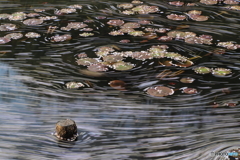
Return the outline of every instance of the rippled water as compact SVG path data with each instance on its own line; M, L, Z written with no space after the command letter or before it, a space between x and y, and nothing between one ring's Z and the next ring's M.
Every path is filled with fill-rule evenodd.
M29 12L36 8L49 9L42 15L53 15L54 9L63 8L72 4L83 4L83 9L76 14L60 16L58 20L48 22L36 27L23 27L17 32L39 31L43 37L37 40L31 40L24 38L0 45L0 105L1 113L0 120L1 124L0 139L0 159L32 159L36 160L59 159L85 160L90 159L116 160L153 159L165 160L225 159L225 156L213 156L212 152L225 152L239 147L240 113L239 104L239 75L240 55L239 50L227 50L225 54L208 54L216 48L215 44L220 41L233 41L240 43L239 34L240 30L239 19L240 12L224 9L223 5L207 6L196 1L198 5L192 8L171 6L167 1L146 1L145 4L158 6L161 11L153 14L128 16L119 13L117 6L121 2L109 1L61 1L56 4L55 2L35 1L30 2L9 0L0 2L0 13L11 13L19 11ZM178 52L187 57L202 57L194 59L194 66L185 68L159 66L157 62L144 62L138 61L136 67L129 71L111 71L101 74L92 74L76 64L76 56L80 53L86 53L92 57L97 47L111 44L123 51L146 49L153 45L167 44L171 51ZM189 25L187 28L179 30L194 32L198 34L208 34L214 36L213 45L188 44L180 40L175 40L168 42L161 42L156 39L139 38L127 36L114 37L107 34L112 29L105 23L110 19L122 19L128 22L136 22L143 19L151 20L154 27L166 27L174 30L178 27ZM79 38L72 30L73 40L61 43L54 43L43 40L49 25L66 26L70 19L78 21L93 20L92 27L96 29L94 37ZM54 130L56 122L66 118L70 118L76 121L80 135L78 141L69 143L61 142L51 135ZM210 17L208 21L202 22L196 22L189 20L179 22L167 19L166 15L173 13L183 13L194 9L199 10ZM192 72L195 66L207 66L211 68L221 67L232 69L232 75L224 77L216 77L212 75L202 75ZM153 85L163 85L173 88L176 92L170 96L157 98L148 96L143 89ZM80 90L72 90L65 87L65 82L87 80L94 84L94 88L87 88ZM127 91L120 91L112 88L107 84L112 80L124 80L128 86ZM197 88L198 94L186 94L181 91L182 87ZM155 78L160 73L174 73L179 70L183 71L180 75ZM185 84L178 81L183 77L191 77L197 79L191 84ZM122 39L131 39L130 43L118 43ZM0 32L2 37L9 32ZM55 33L64 33L60 29ZM0 23L6 23L3 19ZM18 21L14 23L21 25Z

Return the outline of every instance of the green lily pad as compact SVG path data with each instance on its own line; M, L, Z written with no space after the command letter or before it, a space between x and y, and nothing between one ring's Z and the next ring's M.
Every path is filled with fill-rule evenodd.
M135 66L132 64L127 62L121 61L116 63L115 63L112 65L113 69L121 71L129 70L133 68Z

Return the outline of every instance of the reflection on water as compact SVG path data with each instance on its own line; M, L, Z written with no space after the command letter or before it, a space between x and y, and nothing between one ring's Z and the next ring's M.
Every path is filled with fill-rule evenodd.
M12 22L22 26L16 31L24 33L31 31L38 31L43 36L39 39L27 39L23 38L9 42L0 46L0 86L1 132L0 155L1 159L97 159L112 160L122 159L126 160L139 159L209 159L213 158L218 159L225 158L220 156L213 156L211 152L225 152L239 147L239 100L239 50L228 50L223 54L216 54L208 53L215 51L217 42L232 41L239 43L239 15L237 11L226 10L218 6L207 6L199 3L193 9L199 10L210 17L208 21L202 22L196 22L189 20L179 22L167 19L166 15L173 13L184 13L189 10L185 7L170 6L167 1L149 1L144 3L151 5L157 5L162 12L146 15L138 15L128 16L120 14L116 6L119 2L100 1L96 2L77 1L78 3L83 5L83 9L76 14L60 16L56 21L50 21L36 27L25 27L19 22ZM89 72L85 67L76 65L76 58L79 53L85 53L90 57L94 57L97 47L107 45L113 45L121 51L136 51L145 50L154 45L163 45L169 45L170 51L177 52L186 57L193 58L194 66L183 68L172 66L168 67L159 65L158 61L152 60L143 61L128 59L131 63L136 63L136 67L129 71L111 71L100 73ZM110 19L122 19L128 22L136 22L143 19L151 20L153 23L148 27L166 27L173 30L177 28L182 31L190 31L199 34L210 34L214 37L213 45L189 44L177 39L167 42L161 42L156 38L165 34L159 34L153 39L125 36L111 36L107 33L112 30L106 23ZM53 43L45 39L51 37L46 33L49 25L66 26L70 19L78 21L91 20L95 22L88 25L95 29L94 36L78 38L76 31L71 31L72 40L60 43ZM50 9L41 15L53 15L54 9L67 7L65 2L35 2L30 6L23 1L19 1L15 4L9 0L1 4L1 13L11 13L19 11L30 12L31 8ZM77 124L80 135L78 141L69 143L61 142L51 135L57 121L67 118L73 119ZM197 66L206 66L210 68L228 68L232 70L232 74L224 77L196 74L192 69ZM175 93L170 96L157 98L146 95L144 89L154 85L163 85L174 89ZM86 80L92 83L95 87L78 90L66 89L66 82ZM114 80L123 80L126 84L126 91L121 91L110 87L108 83ZM189 94L183 93L183 87L196 88L197 94ZM190 77L195 79L193 83L181 83L180 78ZM119 43L123 39L129 39L131 43ZM56 29L55 33L62 34L67 32ZM11 32L0 32L1 36ZM67 4L67 5L76 4L76 1ZM2 19L0 23L7 23Z

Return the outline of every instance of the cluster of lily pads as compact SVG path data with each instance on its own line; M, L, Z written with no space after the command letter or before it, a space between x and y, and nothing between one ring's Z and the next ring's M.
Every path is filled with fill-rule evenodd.
M230 69L224 68L210 68L203 66L198 67L194 68L195 73L200 74L206 74L211 73L216 76L224 76L228 75L232 73Z

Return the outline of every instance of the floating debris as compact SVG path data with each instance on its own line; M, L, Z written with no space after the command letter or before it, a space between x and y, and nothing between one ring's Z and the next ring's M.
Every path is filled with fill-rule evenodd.
M93 33L88 32L84 32L80 34L79 35L79 36L86 37L93 36L95 34Z
M24 35L28 38L37 38L41 37L41 35L35 32L29 32Z
M69 34L66 34L62 35L58 35L51 37L51 41L54 42L61 42L66 41L71 39L71 35Z
M117 5L118 8L128 9L133 7L133 4L129 3L125 3Z
M133 8L132 7L132 11L136 12L140 14L145 14L154 13L159 11L159 8L156 6L141 5L140 5L138 6L137 6Z
M10 16L10 14L7 14L3 13L5 14L0 14L0 19L8 19Z
M28 25L39 25L43 23L43 20L41 19L31 18L33 19L28 19L23 21L23 24Z
M232 73L230 69L222 68L214 68L216 69L212 69L212 74L216 76L225 76Z
M122 26L124 23L124 21L119 19L114 19L116 20L110 20L106 23L113 26Z
M207 74L211 72L211 69L210 68L201 66L202 67L198 67L194 68L194 71L198 74Z
M77 89L85 86L83 83L79 82L69 82L65 84L68 89Z
M26 18L26 14L22 12L16 12L14 13L9 16L9 20L15 20L13 21L24 20Z
M198 93L197 89L193 88L184 88L183 91L183 93L190 94L194 94Z
M150 87L145 90L147 90L147 94L148 94L155 97L163 97L174 94L174 90L168 87L162 86L153 86L155 87Z
M106 71L108 70L108 67L106 65L99 63L95 63L97 64L93 64L89 65L87 69L91 71L97 72Z
M77 138L78 137L77 128L75 121L74 121L70 119L65 119L67 120L62 120L58 122L57 121L56 127L56 131L54 135L58 138L62 140L69 141L75 141Z
M21 33L9 33L11 34L7 34L7 35L3 37L10 39L14 39L15 40L19 39L23 37L23 34Z
M95 58L82 58L80 59L79 59L76 61L78 65L81 65L86 66L94 64L99 62L100 61Z
M11 41L10 40L10 39L5 37L0 37L0 44L5 44Z
M17 29L17 26L15 24L7 23L5 24L0 25L0 31L11 31Z
M110 81L108 84L113 88L119 90L125 90L126 83L124 81L118 80L112 80L114 81Z
M173 1L168 3L171 5L178 6L183 6L184 4L184 2L178 1Z
M121 61L116 63L115 63L112 65L113 69L121 71L129 70L133 68L135 66L132 64L127 62Z
M184 77L180 79L180 82L185 83L194 83L192 82L196 79L189 77Z
M171 14L167 16L168 19L175 20L185 20L186 18L186 16L184 15Z

